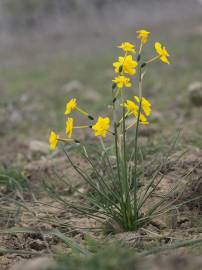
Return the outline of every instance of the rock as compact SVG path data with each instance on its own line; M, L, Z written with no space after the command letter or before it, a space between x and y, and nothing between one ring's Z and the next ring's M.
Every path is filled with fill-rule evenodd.
M149 121L152 122L158 122L163 120L163 116L162 113L161 113L158 111L152 111L151 115L149 117Z
M118 242L121 242L128 246L133 247L135 247L138 243L142 237L141 233L138 231L136 232L120 232L116 233L115 238Z
M11 114L10 115L10 121L15 124L22 122L22 116L20 112L16 110L13 110Z
M202 106L202 82L196 82L198 81L191 83L188 88L188 92L190 101L193 105L198 106Z
M152 220L150 223L150 224L160 230L166 229L167 227L167 226L163 221L159 220Z
M191 227L191 225L192 225L190 220L188 219L190 218L184 217L179 217L177 221L177 226L181 228L182 229L186 229Z
M88 90L87 90L83 93L85 94L84 97L85 99L91 101L96 102L100 100L101 99L101 95L97 92L94 90L90 89Z
M47 248L47 246L45 242L46 241L43 241L39 239L34 239L29 245L31 249L38 251L39 251L43 250Z
M159 132L159 130L158 126L152 125L142 125L141 127L140 125L139 134L139 135L147 137L153 136L151 135L155 134Z
M11 268L10 270L51 270L56 269L56 263L52 258L46 257L40 257L42 258L38 258L30 260L24 262L18 263Z
M20 99L20 102L24 104L25 102L26 104L29 98L28 95L24 94L22 96L21 94L19 101Z
M49 147L48 143L37 140L32 140L31 142L30 140L29 146L30 152L31 150L32 154L37 153L48 154L49 152Z
M75 80L69 82L63 86L63 91L67 93L70 93L74 91L79 91L83 90L83 86L82 85L79 81Z

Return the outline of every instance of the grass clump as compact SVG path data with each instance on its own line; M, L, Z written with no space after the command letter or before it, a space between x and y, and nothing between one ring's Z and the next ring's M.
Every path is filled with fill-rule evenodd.
M0 187L4 188L8 191L6 192L12 192L17 190L21 191L26 190L28 190L29 186L29 183L27 179L23 174L23 173L16 169L12 168L8 169L2 168L0 168Z

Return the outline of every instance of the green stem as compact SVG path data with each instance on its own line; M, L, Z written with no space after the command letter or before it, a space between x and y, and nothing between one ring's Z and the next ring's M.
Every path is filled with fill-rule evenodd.
M125 183L126 189L126 195L127 193L127 189L128 191L127 186L128 188L127 179L127 167L126 152L126 135L125 120L125 108L124 106L122 107L123 121L122 129L123 133L123 152L124 168ZM123 101L124 103L124 100Z
M140 66L139 73L139 100L140 100L139 104L139 108L138 112L137 121L135 132L135 169L135 173L134 190L134 214L135 218L136 228L137 229L138 212L137 201L137 171L138 147L138 134L140 118L141 107L142 99L142 71Z
M121 198L120 202L121 212L123 216L123 224L124 228L127 228L127 221L126 206L124 202L124 191L123 187L122 178L120 167L121 166L120 161L120 157L118 145L118 133L116 120L116 113L115 102L111 102L113 103L113 113L114 131L114 140L115 148L116 160L117 172L119 184L120 190L120 194ZM112 93L112 97L114 101L114 97Z
M123 141L123 163L124 181L125 199L125 203L127 223L127 227L128 229L132 229L132 211L131 207L129 189L129 185L127 171L127 164L126 147L126 134L125 117L126 113L125 112L125 108L126 107L122 106L122 119L123 119L122 123ZM123 105L125 101L123 95L123 90L122 92L122 103Z

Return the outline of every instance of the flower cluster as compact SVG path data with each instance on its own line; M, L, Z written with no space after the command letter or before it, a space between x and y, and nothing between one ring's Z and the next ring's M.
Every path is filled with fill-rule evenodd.
M98 117L94 117L85 110L75 98L68 99L64 112L66 122L65 131L65 135L63 138L52 130L49 137L50 149L54 150L60 141L64 144L69 143L77 143L77 150L89 166L89 170L85 170L71 158L71 154L64 147L63 150L69 163L87 185L91 188L92 192L79 193L85 204L77 204L73 202L68 203L68 207L73 208L78 214L100 219L111 219L121 228L126 231L131 231L136 230L149 223L152 218L173 209L170 203L170 191L149 206L147 201L152 199L152 196L163 178L161 172L161 168L156 170L147 184L144 180L144 169L145 165L142 161L139 145L139 130L142 125L148 125L152 109L151 102L144 95L144 87L143 80L148 66L155 61L159 60L164 63L169 64L169 54L164 46L159 42L154 42L154 56L148 60L144 58L143 52L147 43L149 40L150 32L144 29L137 30L137 46L129 42L124 42L117 46L121 53L113 64L114 72L115 76L112 80L111 96L112 94L109 116L98 115ZM89 145L77 138L75 130L80 129L87 129L96 137L100 137L99 146L96 142L96 147L95 151L88 151ZM76 113L82 116L82 125L77 125ZM60 201L64 203L64 197L62 196ZM132 92L131 87L138 88ZM109 138L106 142L102 139ZM60 199L58 193L56 198Z
M140 123L145 125L148 124L147 118L151 113L151 104L146 98L142 97L141 101L140 100L138 96L134 96L134 101L130 100L126 100L123 105L127 110L126 116L133 115L134 115L137 120L138 116L138 115L140 103L141 102L141 108L143 112L140 112L139 117L139 119ZM128 127L128 128L133 126L136 122L135 120L134 123Z
M88 125L76 126L74 124L74 119L71 117L67 117L66 124L66 132L67 138L60 138L60 136L53 131L51 131L49 138L50 149L53 150L56 148L59 141L65 142L69 142L73 141L78 142L78 140L73 139L73 130L76 129L83 129L88 128L93 130L95 136L100 136L104 138L105 138L110 128L110 121L109 117L98 117L97 121L93 124L92 121L94 121L94 117L93 117L84 110L82 109L78 106L76 98L73 98L66 103L66 108L64 114L67 115L71 114L74 110L75 110L87 117L92 122Z
M119 107L123 109L122 119L119 115L119 120L116 119L115 123L114 123L117 128L123 123L126 131L137 123L145 125L149 123L148 118L151 113L151 103L139 93L139 96L135 95L132 99L124 99L123 96L122 90L133 86L132 80L137 71L138 70L159 59L163 62L169 64L169 54L164 46L157 42L154 45L156 55L147 61L142 61L141 54L144 46L148 41L150 33L149 31L142 29L137 32L137 38L140 42L139 47L136 51L135 45L129 42L124 42L117 47L123 51L123 55L118 57L117 61L113 62L114 71L116 75L112 81L113 83L113 90L117 89L115 93L113 91L113 106L120 94L122 97L122 102ZM99 116L95 122L94 117L78 106L77 98L73 98L66 103L66 108L64 113L67 117L66 122L66 138L60 138L60 136L53 131L51 131L49 139L50 147L53 151L56 148L59 141L65 142L76 141L73 138L73 133L74 129L82 129L87 128L92 130L95 136L106 138L107 134L114 134L115 131L110 131L110 117L103 117ZM86 125L76 126L73 118L68 116L75 111L87 117L88 121ZM131 116L135 118L130 125L125 127L125 119Z

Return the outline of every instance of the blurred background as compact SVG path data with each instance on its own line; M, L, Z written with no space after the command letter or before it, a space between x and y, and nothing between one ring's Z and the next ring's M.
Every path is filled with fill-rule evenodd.
M64 123L63 113L66 100L74 96L79 97L84 108L91 111L107 113L107 106L111 100L111 81L114 77L112 63L120 53L116 47L123 41L135 42L136 32L139 28L145 28L151 32L151 38L144 50L146 59L154 55L153 43L157 40L165 44L171 56L171 66L158 62L151 66L148 70L144 86L144 95L151 99L154 113L151 120L154 124L153 133L174 133L179 128L183 129L183 138L185 142L202 148L201 136L202 132L201 121L202 87L201 69L202 65L202 0L196 0L63 0L0 0L0 137L1 154L0 163L7 164L25 159L25 152L30 146L30 141L37 140L46 143L50 129L62 130Z

